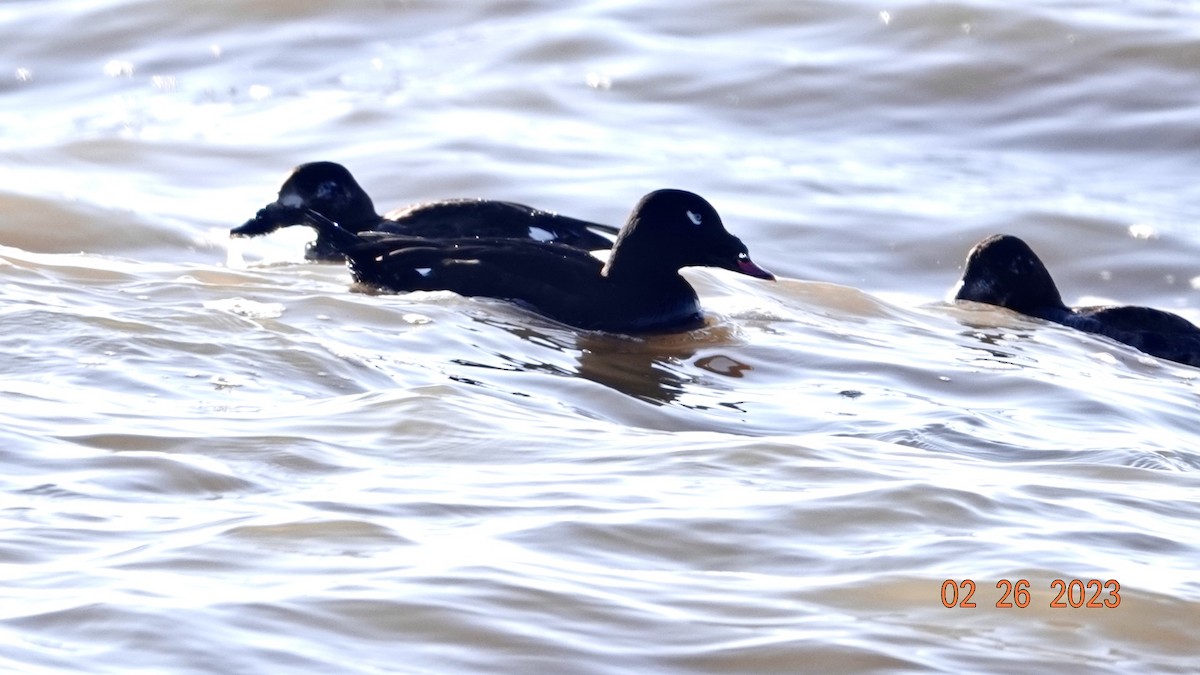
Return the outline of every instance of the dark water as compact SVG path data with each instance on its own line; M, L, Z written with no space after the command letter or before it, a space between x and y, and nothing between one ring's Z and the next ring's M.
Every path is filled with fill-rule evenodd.
M0 340L0 573L0 668L23 672L647 672L1192 670L1200 619L1196 370L1058 326L943 302L972 243L993 231L1022 235L1044 257L1069 303L1121 302L1159 306L1200 322L1200 199L1191 154L1199 139L1200 6L1182 2L1074 2L1022 8L999 3L707 2L692 5L522 2L56 2L0 4ZM303 233L231 243L224 234L270 201L290 166L319 158L346 163L382 209L440 197L491 196L617 224L645 191L678 186L707 196L761 264L785 277L775 284L708 270L687 271L709 313L708 326L688 334L639 339L580 333L498 302L431 293L384 297L352 291L344 268L302 263ZM965 578L975 582L975 608L942 606ZM1028 607L996 607L1020 579L1028 580Z

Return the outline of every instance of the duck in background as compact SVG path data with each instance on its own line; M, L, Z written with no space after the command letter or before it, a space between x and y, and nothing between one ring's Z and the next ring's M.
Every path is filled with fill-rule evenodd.
M1020 313L1111 338L1154 356L1193 366L1200 366L1200 328L1179 316L1168 312L1140 306L1111 306L1072 308L1065 305L1055 283L1041 260L1023 240L1011 235L993 235L976 244L968 254L962 276L955 289L954 300L966 300L1000 306Z
M381 216L376 213L372 200L345 167L337 163L321 161L303 164L296 167L280 188L277 200L258 211L254 218L231 230L231 236L264 236L282 227L303 224L298 215L310 210L336 223L348 232L376 231L432 239L463 238L501 238L553 242L588 250L609 249L613 240L601 234L616 235L618 228L572 218L510 202L476 199L455 199L416 204ZM343 262L344 258L318 230L318 238L306 248L306 260Z
M726 230L716 210L703 198L688 191L665 189L651 192L640 200L619 233L607 262L602 262L582 249L563 244L522 239L430 239L377 232L353 232L312 209L303 212L304 218L334 250L346 257L356 282L388 291L449 290L463 295L507 300L563 323L583 329L623 333L642 333L686 330L703 325L703 315L696 292L678 272L689 265L718 267L772 281L775 276L753 263L743 242Z

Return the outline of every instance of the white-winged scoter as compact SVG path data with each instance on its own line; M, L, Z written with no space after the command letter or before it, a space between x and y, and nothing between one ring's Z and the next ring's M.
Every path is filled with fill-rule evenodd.
M617 228L576 219L510 202L479 199L453 199L418 204L390 212L384 216L377 214L371 199L346 168L340 164L322 161L303 164L296 167L280 188L277 200L258 211L254 218L231 230L231 236L258 236L268 234L282 227L303 224L296 216L306 210L312 210L351 232L376 231L434 239L461 238L509 238L556 242L588 250L609 249L613 240L598 233L617 234ZM305 258L316 261L343 261L342 257L321 233L307 248Z
M1111 306L1072 308L1065 305L1052 278L1042 262L1024 241L1011 235L993 235L976 244L968 254L963 274L955 290L955 298L1000 306L1031 316L1111 338L1154 356L1193 366L1200 366L1200 328L1175 314L1142 306Z
M356 282L389 291L448 290L467 296L506 299L566 324L585 329L624 333L659 332L695 328L704 322L696 292L678 272L688 266L714 266L773 281L774 276L751 261L745 244L726 230L716 210L703 197L681 190L665 189L649 193L639 201L619 233L606 264L581 249L559 244L516 239L436 240L373 232L353 233L314 211L307 212L307 220L337 251L346 257Z

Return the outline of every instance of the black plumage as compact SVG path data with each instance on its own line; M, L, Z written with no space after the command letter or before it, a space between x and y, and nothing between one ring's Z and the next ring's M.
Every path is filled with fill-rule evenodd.
M312 162L296 167L280 189L277 200L263 208L249 221L231 230L231 236L262 236L284 227L302 224L297 215L310 209L350 232L376 231L433 239L478 238L508 238L555 242L589 250L607 249L612 246L612 239L601 234L615 235L618 228L568 217L512 202L477 199L453 199L417 204L390 212L383 217L378 214L370 197L344 166L331 162ZM342 261L342 257L319 231L317 240L308 246L305 258L316 261Z
M559 321L579 328L627 333L636 333L687 329L701 324L703 317L696 292L678 272L686 266L715 266L766 279L775 278L752 261L744 244L726 230L716 210L700 196L681 190L659 190L646 195L637 205L619 234L607 264L580 249L560 244L512 239L436 240L374 232L352 233L318 213L308 212L308 220L334 249L348 258L351 270L357 282L391 291L448 290L467 296L507 299Z
M976 244L968 254L963 273L955 292L955 299L975 301L1005 307L1024 314L1111 338L1154 356L1189 365L1200 366L1200 328L1176 314L1140 306L1116 306L1072 308L1065 305L1055 283L1042 262L1024 241L1011 235L993 235Z

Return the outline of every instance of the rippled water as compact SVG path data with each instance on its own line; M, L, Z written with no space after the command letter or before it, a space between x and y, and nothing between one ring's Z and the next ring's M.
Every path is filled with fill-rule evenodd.
M752 3L355 2L20 1L0 6L0 343L7 358L0 362L0 668L18 671L680 672L1085 670L1096 673L1194 669L1200 612L1197 371L1055 325L943 302L970 244L995 231L1021 235L1043 256L1070 303L1112 301L1159 306L1200 322L1200 196L1191 152L1200 138L1200 8L1191 2L893 3L763 1ZM707 270L688 271L711 317L704 329L640 339L575 332L502 303L432 292L392 297L355 292L343 267L302 263L303 232L233 243L224 234L270 200L290 166L319 158L346 163L383 210L437 197L500 197L615 225L647 190L679 186L706 195L778 284ZM1086 609L1078 587L1053 608L1056 580L1111 581ZM1028 607L998 608L1008 583L1028 580Z

